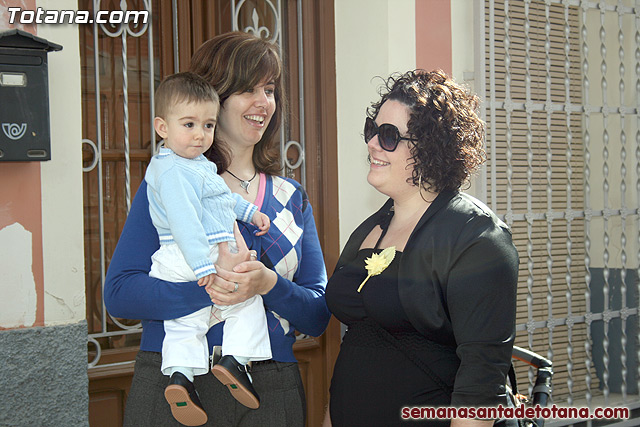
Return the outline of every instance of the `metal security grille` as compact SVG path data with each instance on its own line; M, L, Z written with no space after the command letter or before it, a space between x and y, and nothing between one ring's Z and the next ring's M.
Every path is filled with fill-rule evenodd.
M97 23L80 29L80 42L83 77L83 126L85 258L85 267L87 298L87 318L89 330L89 367L109 365L100 359L107 353L114 355L124 348L137 345L139 341L140 322L113 318L106 310L102 300L104 280L108 263L131 205L133 194L144 176L144 172L155 147L153 123L153 95L157 69L154 52L153 15L155 8L150 0L123 2L93 0L79 3L79 8L96 12L101 10L146 11L148 18L146 22L115 25ZM131 362L113 356L111 367Z
M481 186L489 205L511 226L521 262L518 295L517 343L547 356L554 361L554 402L577 406L622 405L639 407L638 269L640 256L639 212L640 188L640 1L526 0L484 1L483 35L485 39L482 83L486 108L488 165Z

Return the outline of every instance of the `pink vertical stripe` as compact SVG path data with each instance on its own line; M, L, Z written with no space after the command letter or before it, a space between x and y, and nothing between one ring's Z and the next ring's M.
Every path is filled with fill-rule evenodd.
M452 69L452 53L451 24L451 0L415 0L416 38L416 67L430 71L436 69L441 69L451 76Z
M263 205L266 189L266 176L264 173L260 173L259 178L260 179L258 191L255 202L254 203L258 208L261 212L262 210L262 203Z

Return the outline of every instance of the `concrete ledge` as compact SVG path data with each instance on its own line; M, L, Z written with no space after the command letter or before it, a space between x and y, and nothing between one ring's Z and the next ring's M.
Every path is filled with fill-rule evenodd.
M86 320L75 324L59 326L6 330L0 331L0 390L3 390L3 397L0 401L0 426L88 426L87 326Z

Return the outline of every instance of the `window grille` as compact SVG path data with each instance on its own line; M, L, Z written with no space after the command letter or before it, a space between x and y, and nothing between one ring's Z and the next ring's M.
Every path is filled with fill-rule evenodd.
M554 401L575 406L624 404L633 407L639 406L638 269L639 264L640 138L638 107L640 100L640 1L527 0L519 1L484 1L483 35L485 42L483 63L488 159L484 187L488 205L511 227L520 256L520 271L518 293L517 344L547 355L554 363ZM528 371L530 383L534 372Z

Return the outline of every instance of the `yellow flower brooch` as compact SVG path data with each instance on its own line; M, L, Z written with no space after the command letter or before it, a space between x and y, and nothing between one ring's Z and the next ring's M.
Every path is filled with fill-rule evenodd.
M378 254L373 253L371 257L365 259L365 267L368 272L368 275L358 288L356 292L360 292L363 287L370 277L378 275L384 271L391 263L395 257L396 251L396 246L392 246L385 249Z

